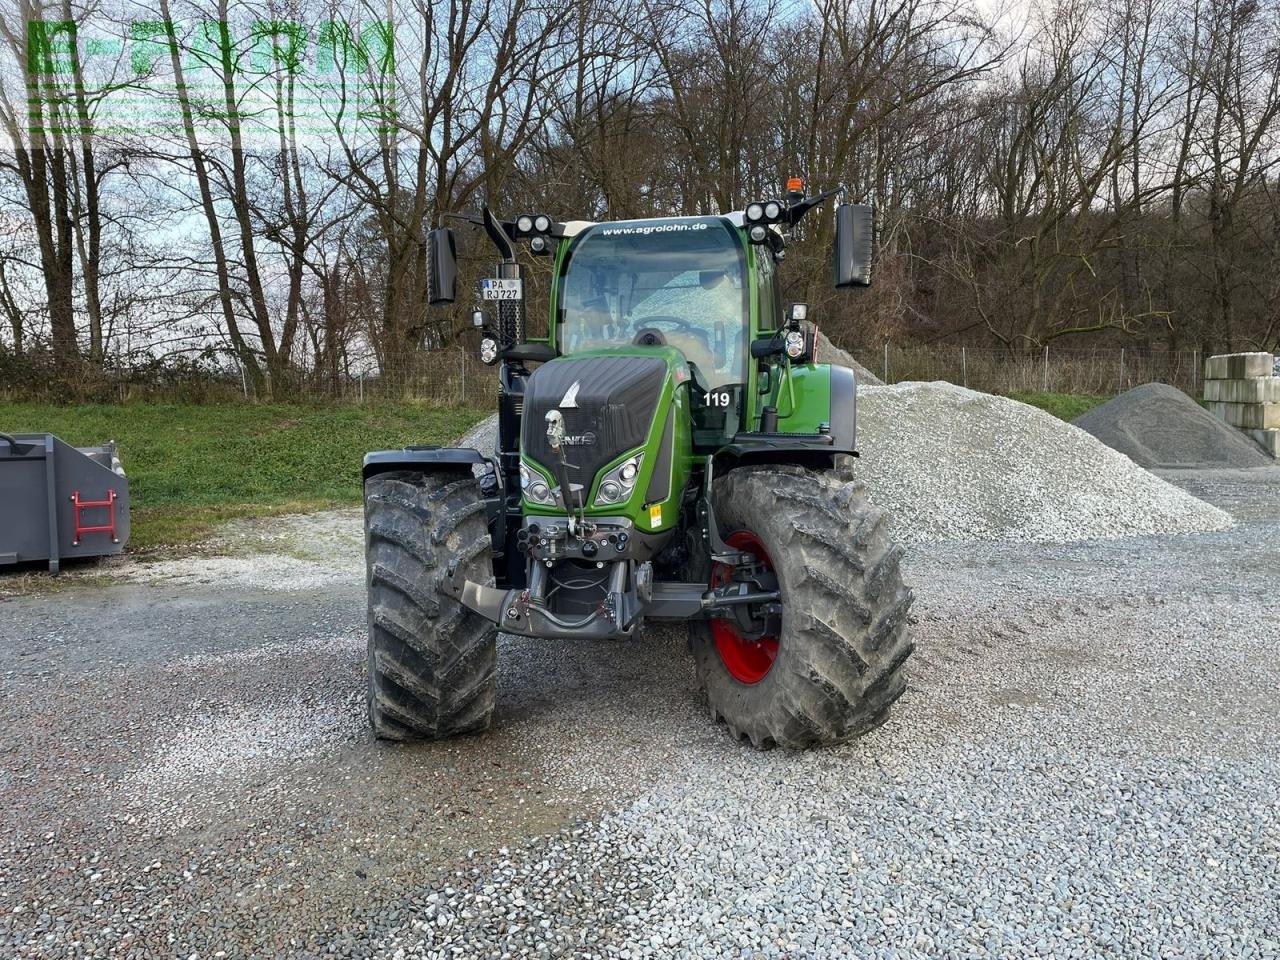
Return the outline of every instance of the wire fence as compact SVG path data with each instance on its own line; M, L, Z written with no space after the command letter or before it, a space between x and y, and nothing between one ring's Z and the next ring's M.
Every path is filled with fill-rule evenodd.
M1102 395L1117 394L1141 384L1156 381L1174 386L1197 398L1203 387L1203 354L1197 349L1172 351L1122 347L1099 349L1044 348L1033 352L1013 352L998 349L947 345L903 345L886 342L877 357L858 357L867 369L888 383L917 380L944 380L985 392L1003 394L1042 392Z
M241 371L241 393L250 400L285 396L310 400L361 403L392 401L416 401L445 406L493 406L498 384L497 367L483 364L474 350L453 345L435 350L401 354L350 358L342 368L315 368L298 371L284 390L266 381L257 384Z
M873 357L864 352L855 358L887 383L944 380L988 393L1017 394L1034 392L1109 395L1152 381L1170 384L1197 398L1203 390L1203 356L1199 350L1164 351L1119 347L1112 349L1055 349L1051 346L1034 352L1013 352L991 348L887 343ZM414 399L443 404L454 403L485 406L491 403L498 384L496 368L483 365L474 352L460 346L407 357L383 358L381 367L370 361L364 370L336 378L316 376L302 386L308 395L358 402L382 399Z

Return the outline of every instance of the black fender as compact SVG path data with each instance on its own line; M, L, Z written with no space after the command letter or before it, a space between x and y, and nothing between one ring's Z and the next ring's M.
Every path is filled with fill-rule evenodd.
M507 514L493 460L473 448L447 448L423 445L394 450L370 452L364 458L362 469L362 483L382 473L404 470L437 473L452 473L461 478L477 475L476 466L482 466L477 482L484 503L492 548L492 566L498 586L507 586L512 578L510 567L516 570L519 581L523 580L523 557L515 550L514 532L516 525Z
M855 372L847 367L832 365L830 369L830 423L833 445L838 448L836 452L852 454L856 456L856 424L857 384Z
M759 434L751 435L738 434L732 442L722 447L714 454L720 472L756 463L790 463L812 468L827 468L833 466L837 454L857 455L854 450L834 445L828 436L816 441L804 440L780 434L769 438Z
M427 445L402 448L398 450L378 451L367 453L363 461L362 480L367 481L370 477L391 471L410 470L429 472L454 472L471 474L473 465L490 463L489 459L473 448L446 448Z

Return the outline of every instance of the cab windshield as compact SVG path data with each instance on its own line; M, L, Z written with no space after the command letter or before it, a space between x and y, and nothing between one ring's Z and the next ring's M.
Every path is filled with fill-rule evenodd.
M667 344L681 350L711 387L745 382L745 341L749 319L744 251L732 226L718 217L594 225L584 232L571 247L561 278L558 296L559 344L562 353L633 343L643 331L656 331Z

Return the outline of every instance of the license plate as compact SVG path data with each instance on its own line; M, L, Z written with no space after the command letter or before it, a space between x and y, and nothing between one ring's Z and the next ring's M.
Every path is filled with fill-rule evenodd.
M500 300L518 300L522 298L522 279L493 279L481 279L481 293L482 299L491 301Z

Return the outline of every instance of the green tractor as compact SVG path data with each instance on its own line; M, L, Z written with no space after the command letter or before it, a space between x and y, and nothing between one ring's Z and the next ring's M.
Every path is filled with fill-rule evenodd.
M501 220L488 209L465 219L484 229L500 255L495 275L479 285L488 310L475 310L482 360L499 368L496 450L423 447L372 453L364 461L369 630L369 716L377 736L393 740L432 739L486 729L494 709L498 633L558 640L633 640L646 620L683 621L712 717L759 749L835 743L879 726L905 687L904 664L913 649L906 629L911 595L899 576L900 549L854 479L856 383L851 369L816 362L816 330L803 303L782 304L777 267L806 214L841 192L808 196L792 182L781 199L758 201L730 215L606 222L557 222L538 214ZM834 271L837 288L868 285L873 211L841 201L835 206ZM548 337L526 337L523 269L516 244L554 259ZM458 278L453 232L442 226L427 238L431 303L453 302Z

